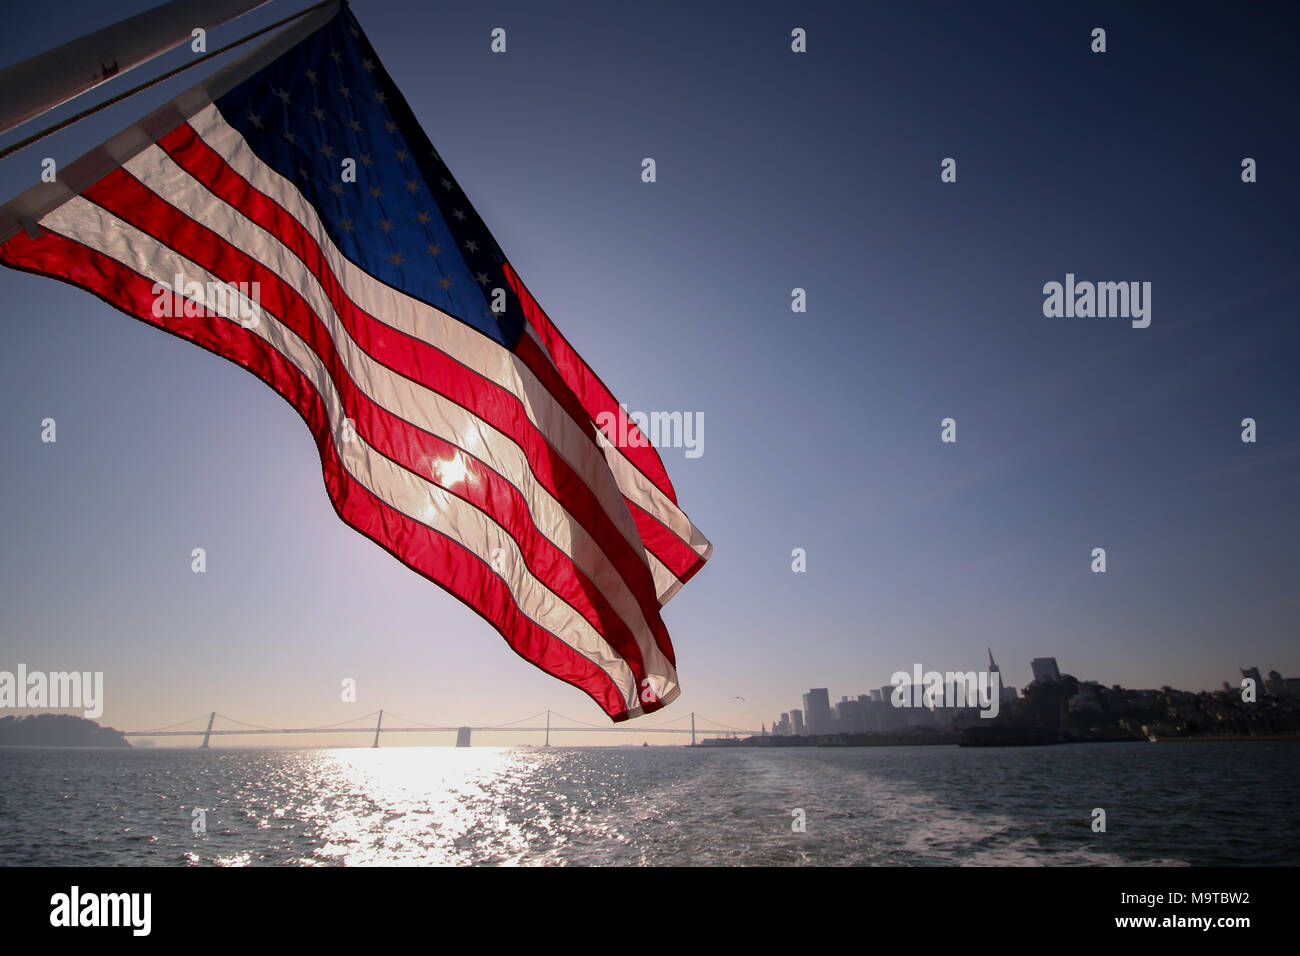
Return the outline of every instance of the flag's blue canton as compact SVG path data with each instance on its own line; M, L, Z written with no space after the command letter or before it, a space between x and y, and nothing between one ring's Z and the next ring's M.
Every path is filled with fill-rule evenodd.
M348 258L376 278L455 317L512 349L523 332L524 316L501 270L504 257L425 135L348 10L344 10L328 24L215 102L226 121L243 135L260 159L294 184L317 210L334 243ZM342 164L344 158L356 160L356 182L342 182ZM495 288L505 290L505 311L498 315L490 310Z

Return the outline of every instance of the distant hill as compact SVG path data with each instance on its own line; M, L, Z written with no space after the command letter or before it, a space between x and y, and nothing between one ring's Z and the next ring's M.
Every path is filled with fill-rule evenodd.
M130 744L116 728L102 727L94 721L70 715L56 714L40 714L16 717L12 716L0 718L0 746L89 747L130 748Z

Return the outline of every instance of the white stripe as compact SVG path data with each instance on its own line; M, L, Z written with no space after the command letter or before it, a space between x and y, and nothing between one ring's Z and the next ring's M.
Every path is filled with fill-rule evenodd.
M392 414L465 450L502 476L522 494L536 529L587 574L632 632L648 670L657 673L671 666L664 656L632 590L592 536L535 477L525 451L508 436L444 396L374 361L350 336L315 274L274 236L215 195L156 146L139 153L123 167L152 192L273 271L300 296L325 325L347 373L364 395ZM225 282L246 278L225 275ZM644 554L638 537L634 550Z
M293 185L259 159L238 131L229 126L214 105L197 112L189 121L202 140L248 182L282 206L314 238L337 277L360 308L396 328L429 343L518 397L533 423L598 496L608 511L613 512L599 475L607 469L593 467L594 438L577 427L542 384L516 356L486 336L428 304L379 282L344 256L332 242L317 213ZM616 447L603 450L619 491L675 533L700 555L708 552L709 544L681 510L631 464Z
M621 452L616 443L605 440L599 441L611 470L619 487L627 497L635 502L675 533L692 550L705 559L711 554L712 545L675 504ZM681 516L682 521L674 526L664 521L661 515L666 512ZM645 507L646 500L658 504L658 510Z
M437 485L393 463L358 437L353 441L334 443L348 474L391 507L440 532L486 560L497 547L507 555L504 574L499 570L521 612L610 675L629 707L640 713L638 690L628 664L588 622L529 571L512 536L481 511ZM175 274L203 283L224 281L133 227L77 196L43 218L40 225L117 260L128 268L169 288ZM260 322L248 332L258 335L298 367L321 395L330 416L333 434L340 434L345 414L340 397L316 352L263 308ZM676 693L675 675L651 675L651 685L662 699ZM228 318L237 322L237 312Z
M653 552L646 548L644 552L646 554L656 590L657 599L661 606L677 592L682 583L672 572Z
M530 322L525 321L524 326L525 331L537 345L539 350L553 368L555 367L554 359L545 343L541 338L540 335Z

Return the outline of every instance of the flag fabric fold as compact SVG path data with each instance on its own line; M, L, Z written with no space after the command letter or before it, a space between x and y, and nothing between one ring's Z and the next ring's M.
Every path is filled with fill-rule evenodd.
M615 722L657 710L679 695L674 651L659 609L707 561L712 547L683 512L658 454L529 293L411 113L350 11L342 6L317 12L65 169L58 184L42 184L0 209L0 260L13 268L63 279L142 320L240 364L272 387L298 411L316 438L328 495L340 518L485 617L521 657L587 693Z

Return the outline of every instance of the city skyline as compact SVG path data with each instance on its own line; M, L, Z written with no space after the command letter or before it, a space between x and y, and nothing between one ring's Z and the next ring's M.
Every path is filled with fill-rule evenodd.
M893 708L892 695L896 687L917 687L921 682L910 680L886 684L852 696L842 694L838 702L831 702L829 688L812 688L802 695L803 707L781 712L778 720L764 724L764 731L775 735L814 736L842 733L885 732L891 729L930 723L928 714L920 714L909 723L901 714L891 727L882 726L880 718ZM1218 689L1203 688L1195 690L1164 684L1152 687L1131 687L1121 682L1102 682L1061 671L1055 657L1033 658L1029 666L1035 677L1023 687L999 681L1001 704L1022 699L1027 688L1040 683L1059 683L1065 678L1073 678L1081 686L1120 688L1137 692L1174 691L1179 693L1214 694ZM1253 680L1257 696L1300 700L1300 677L1285 677L1274 668L1264 677L1257 666L1239 668L1241 677ZM978 709L980 704L963 689L944 700L961 700L956 709ZM942 675L944 691L949 687L947 678L961 669L923 668L927 679L931 672ZM1001 675L1001 669L988 648L989 665L985 673ZM922 709L941 715L955 709L940 703ZM1242 692L1242 686L1223 681L1220 690L1230 694ZM810 705L815 705L818 717L808 722ZM913 709L910 702L912 691L901 693L909 703L905 710Z

